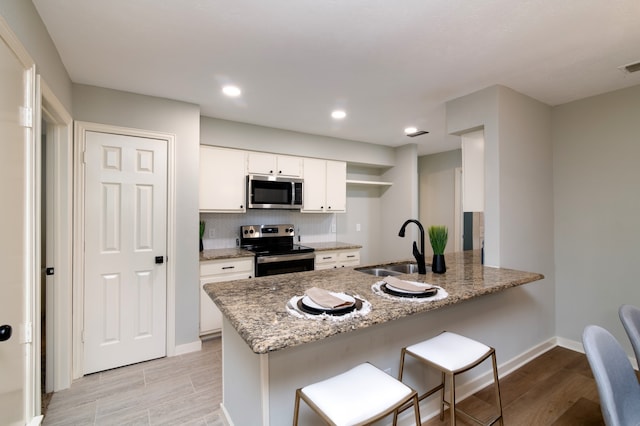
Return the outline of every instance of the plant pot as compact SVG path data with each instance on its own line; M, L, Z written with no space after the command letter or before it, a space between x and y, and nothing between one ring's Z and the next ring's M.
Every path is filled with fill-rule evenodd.
M435 254L433 255L432 264L432 272L434 273L441 274L446 272L446 269L445 258L444 254Z
M202 252L203 252L203 243L202 239L200 239L199 244L199 251Z

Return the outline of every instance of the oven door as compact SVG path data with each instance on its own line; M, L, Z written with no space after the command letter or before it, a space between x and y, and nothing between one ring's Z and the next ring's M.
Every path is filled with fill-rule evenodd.
M314 270L315 253L311 252L309 253L260 256L256 257L256 269L255 273L256 277L273 275L296 272L309 271Z

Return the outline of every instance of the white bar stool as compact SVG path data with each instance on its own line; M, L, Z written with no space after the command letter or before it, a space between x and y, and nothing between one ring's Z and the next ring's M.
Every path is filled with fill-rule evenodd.
M368 363L363 363L343 373L296 390L293 425L297 426L298 422L300 399L302 399L330 425L341 426L348 426L365 425L389 415L403 405L412 401L414 408L416 426L420 424L419 404L417 392L391 376ZM396 420L394 415L394 426Z
M478 424L492 425L498 421L503 425L503 417L497 368L495 351L493 348L463 336L446 331L437 336L422 342L403 348L401 352L401 360L399 377L402 381L405 358L405 355L409 355L442 372L442 379L440 384L419 397L419 401L442 389L442 394L440 410L440 420L444 420L444 408L446 404L450 409L450 417L452 426L456 424L456 413ZM499 413L486 423L456 407L455 396L455 376L471 369L486 360L490 355L492 359L496 404ZM445 379L447 375L450 379L449 385L450 396L449 401L445 401Z

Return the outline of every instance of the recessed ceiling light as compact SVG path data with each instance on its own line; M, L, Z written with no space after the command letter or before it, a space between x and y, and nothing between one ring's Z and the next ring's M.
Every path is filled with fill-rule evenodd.
M222 90L224 94L230 97L237 97L241 95L241 89L236 86L230 85L226 85L228 86L224 86Z
M332 112L331 115L334 119L342 119L346 117L346 112L342 110L336 110Z
M410 137L414 137L430 133L427 131L419 130L416 128L406 128L405 131L406 135Z

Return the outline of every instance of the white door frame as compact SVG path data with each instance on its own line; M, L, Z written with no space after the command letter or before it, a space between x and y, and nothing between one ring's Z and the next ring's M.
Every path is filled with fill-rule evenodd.
M82 340L84 312L84 227L84 208L85 172L84 155L86 143L86 132L90 131L165 140L167 144L167 275L166 355L172 357L175 353L175 274L176 242L175 167L175 135L165 133L86 122L76 121L74 128L74 232L73 257L74 264L73 271L73 379L80 378L83 374L83 344Z
M47 286L46 305L47 324L46 345L46 392L57 391L70 387L72 379L72 303L72 244L73 240L72 193L72 173L73 149L72 130L73 120L71 116L43 79L38 75L37 80L38 93L36 109L36 122L38 145L40 147L41 123L42 118L47 122L47 154L53 167L53 180L54 204L46 214L52 216L53 254L48 253L49 266L54 267L55 273L52 277L52 284ZM40 345L40 322L37 320L36 344Z
M36 96L35 89L35 63L27 51L4 19L0 15L0 38L14 54L23 67L28 78L24 109L21 112L25 134L25 210L26 216L24 234L25 243L24 247L25 265L24 281L25 291L25 312L24 323L17 325L17 332L15 338L19 338L25 342L26 348L24 395L24 419L27 424L38 424L42 417L35 416L40 413L40 408L37 404L36 396L40 391L38 380L40 375L37 370L40 347L33 344L34 327L39 302L36 297L36 292L39 285L39 244L36 224L38 217L36 196L39 188L36 165L37 159L36 145L37 136L34 129Z

